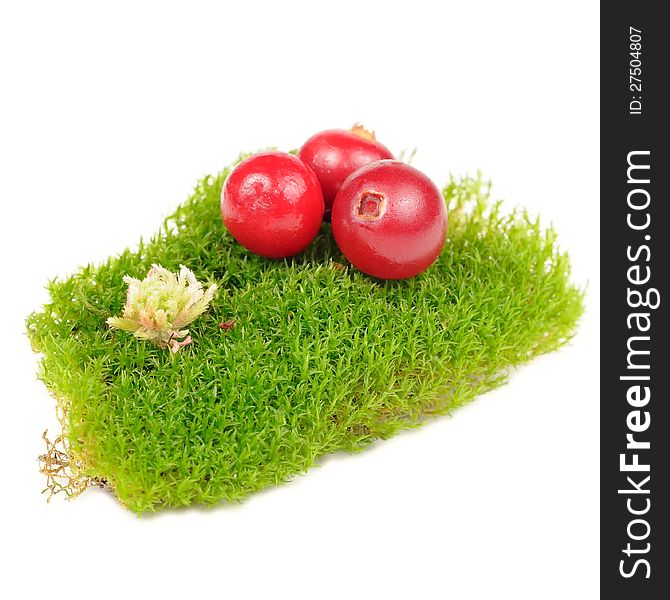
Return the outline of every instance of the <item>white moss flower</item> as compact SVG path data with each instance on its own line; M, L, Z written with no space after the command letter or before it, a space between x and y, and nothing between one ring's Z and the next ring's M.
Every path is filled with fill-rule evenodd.
M150 341L175 353L182 347L192 342L188 329L182 329L203 313L207 309L217 290L216 284L211 285L206 291L191 270L180 264L180 273L174 273L154 263L144 280L140 280L126 275L123 279L128 285L127 296L122 317L109 317L106 322L110 327L130 332L137 338Z

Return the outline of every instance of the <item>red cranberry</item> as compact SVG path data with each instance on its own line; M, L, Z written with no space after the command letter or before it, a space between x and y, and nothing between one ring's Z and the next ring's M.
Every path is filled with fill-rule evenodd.
M327 130L316 134L306 141L297 155L316 173L323 191L326 213L330 212L335 196L344 181L352 172L365 165L378 160L394 158L391 152L376 140L374 133L369 132L359 125L355 125L351 130Z
M412 277L424 271L436 260L444 244L447 227L447 214L445 202L440 192L428 177L416 169L404 163L390 160L383 160L361 167L344 182L337 195L332 210L332 226L335 239L342 252L353 265L367 274L384 279L400 279Z
M324 206L323 197L317 177L299 158L283 152L262 152L247 158L236 166L227 178L222 191L221 206L222 218L233 237L248 250L265 257L276 258L291 256L305 249L315 237L323 220Z

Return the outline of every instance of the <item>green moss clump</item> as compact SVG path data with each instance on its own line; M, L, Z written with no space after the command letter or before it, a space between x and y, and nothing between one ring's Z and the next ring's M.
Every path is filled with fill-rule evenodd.
M570 283L568 257L556 249L555 234L521 211L503 215L500 204L489 202L489 187L480 178L453 180L444 190L450 221L447 243L437 262L423 274L407 281L377 281L357 271L340 254L327 223L305 254L276 262L250 254L233 240L222 224L219 211L220 190L229 171L201 180L191 197L166 220L156 236L98 266L87 266L67 279L49 282L51 302L28 318L28 332L35 351L43 353L39 375L58 401L66 450L51 449L43 458L55 492L57 476L68 475L61 488L71 495L96 482L108 486L126 507L139 513L167 507L241 500L253 492L301 474L326 453L360 450L378 439L424 422L427 416L447 413L506 381L509 369L561 346L572 336L582 308L583 292ZM105 325L108 316L120 314L127 292L122 276L144 277L153 262L175 271L184 263L205 284L217 283L221 290L208 311L190 326L194 342L175 355Z

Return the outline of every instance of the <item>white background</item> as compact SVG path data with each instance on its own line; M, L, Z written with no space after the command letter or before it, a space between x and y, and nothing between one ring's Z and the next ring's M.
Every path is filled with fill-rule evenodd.
M0 200L2 204L1 342L3 454L0 597L27 598L56 593L70 598L209 597L537 599L594 598L598 596L598 446L599 160L598 3L566 0L555 8L541 2L382 2L273 2L165 3L17 2L0 7ZM45 280L117 252L155 230L162 217L187 196L198 177L219 170L240 152L273 145L290 150L319 129L348 126L358 119L376 130L379 139L395 151L419 147L415 163L442 186L449 175L481 171L495 182L493 192L552 221L573 260L575 281L588 285L587 310L574 343L517 371L508 385L455 413L354 456L336 456L289 484L257 495L240 506L167 512L137 519L104 491L90 490L73 502L45 501L37 462L44 426L55 427L54 402L35 378L36 362L24 333L24 317L46 300Z

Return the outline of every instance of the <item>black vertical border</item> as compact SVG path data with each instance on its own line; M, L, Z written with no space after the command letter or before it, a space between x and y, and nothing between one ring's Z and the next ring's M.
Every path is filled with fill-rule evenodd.
M601 548L600 577L602 598L641 600L670 598L670 549L668 545L668 513L670 509L670 492L667 484L670 473L670 399L666 384L670 371L670 342L666 316L670 298L667 283L670 266L670 223L667 217L668 194L670 126L667 114L670 110L670 30L660 12L666 3L647 0L626 2L601 2L601 122L601 370ZM639 481L641 473L625 473L620 471L620 454L626 452L627 417L634 408L628 404L626 393L632 382L619 380L627 373L628 338L636 333L628 328L627 315L642 310L650 312L649 368L651 400L643 410L648 410L651 418L649 430L634 437L650 441L651 449L638 451L640 462L650 463L649 494L621 495L617 490L629 488L627 474ZM644 231L634 231L627 224L627 196L633 186L627 182L628 153L637 150L650 150L650 184L644 186L650 194L650 227ZM656 310L630 308L627 298L628 278L627 271L633 264L650 265L651 279L647 287L654 287L660 292L661 304ZM642 94L629 90L630 49L629 32L630 26L642 30L641 68ZM634 516L629 511L626 500L632 496L633 508L643 508L648 497L651 502L649 510L643 517L650 525L650 536L644 540L630 540L627 529ZM651 577L646 578L646 567L641 563L632 577L626 578L620 572L621 560L625 560L624 570L630 571L637 557L649 560ZM652 257L645 263L646 252L637 262L631 262L627 254L628 245L634 250L647 243ZM629 114L629 104L634 95L642 95L642 112L638 116ZM629 541L634 548L641 549L650 543L649 552L627 556L624 552ZM645 526L637 523L632 530L635 535L644 534Z

